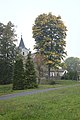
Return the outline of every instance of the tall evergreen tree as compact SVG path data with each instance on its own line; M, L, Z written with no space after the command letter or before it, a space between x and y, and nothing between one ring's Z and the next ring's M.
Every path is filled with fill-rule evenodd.
M37 78L35 69L33 61L31 57L31 53L30 51L27 57L25 69L25 86L23 87L28 88L32 88L37 87Z
M15 58L16 52L16 44L15 46L14 41L16 41L16 36L14 28L14 25L10 22L8 22L7 25L5 25L1 23L0 24L0 84L6 84L11 83L12 78L13 64Z
M13 89L19 90L20 89L24 89L24 74L23 61L21 58L19 58L15 61L14 66L13 79Z

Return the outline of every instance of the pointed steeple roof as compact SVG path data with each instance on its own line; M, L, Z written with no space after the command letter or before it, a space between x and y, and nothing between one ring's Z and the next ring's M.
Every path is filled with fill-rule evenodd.
M19 48L26 48L24 44L24 42L21 34L21 40L20 41Z

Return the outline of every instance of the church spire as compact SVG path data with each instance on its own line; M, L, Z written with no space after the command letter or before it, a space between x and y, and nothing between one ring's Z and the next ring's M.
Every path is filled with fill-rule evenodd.
M19 51L21 55L26 56L28 55L29 49L26 48L24 44L23 37L22 39L22 34L21 37L20 43L18 47Z
M21 40L20 41L19 48L25 48L24 42L21 34Z

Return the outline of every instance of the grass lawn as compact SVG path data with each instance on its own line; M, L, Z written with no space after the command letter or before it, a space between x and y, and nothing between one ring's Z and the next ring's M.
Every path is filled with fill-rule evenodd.
M32 95L28 95L23 97L17 97L12 99L4 100L0 100L0 120L80 120L80 86L73 86L75 87L64 88L56 90L50 91L44 93L40 93ZM66 83L63 81L58 81L58 84L56 84L58 88L58 85L65 86L66 84L68 85L72 84L76 84L76 82L69 83L69 81L66 81ZM43 85L42 87L41 85L39 89L43 89ZM45 88L48 87L48 88L51 86L47 85L49 86L44 86Z
M56 80L56 84L52 85L38 85L40 86L36 89L40 89L53 88L63 86L70 85L74 84L72 85L76 84L80 84L80 82L79 81L65 80ZM10 85L0 85L0 96L3 95L8 94L12 94L17 92L30 91L33 89L21 90L12 90L12 84L8 84Z

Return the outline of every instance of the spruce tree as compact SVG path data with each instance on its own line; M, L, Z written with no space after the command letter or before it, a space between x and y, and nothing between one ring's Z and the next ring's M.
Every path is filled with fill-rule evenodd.
M27 57L25 68L25 83L24 87L27 88L33 88L37 87L37 78L35 69L33 61L31 57L31 53L30 51Z
M24 61L20 58L16 60L14 64L14 68L13 77L13 89L19 90L24 89L24 73L23 62Z

